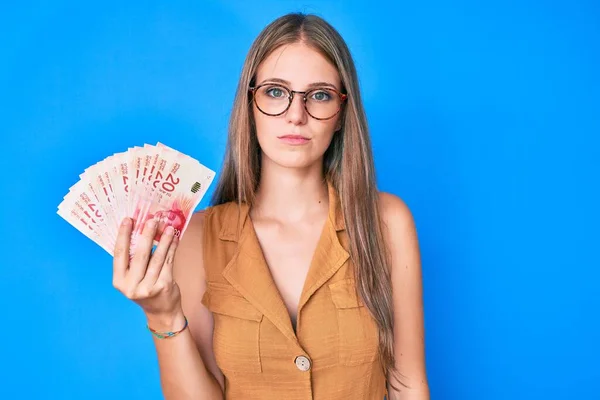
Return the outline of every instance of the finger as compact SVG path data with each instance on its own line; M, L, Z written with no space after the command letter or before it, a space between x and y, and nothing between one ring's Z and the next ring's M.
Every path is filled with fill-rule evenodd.
M140 284L151 288L156 282L161 271L174 236L174 228L171 226L167 226L161 237L160 241L151 257L144 277Z
M157 281L169 283L173 282L173 271L174 259L176 250L179 243L179 237L174 237L170 245L168 250L160 273L157 279Z
M120 225L114 251L113 262L113 280L119 280L124 277L130 261L129 255L130 241L132 226L132 222L130 218L125 218Z
M151 254L153 245L153 241L158 223L157 219L151 219L145 222L142 233L138 238L135 249L135 253L131 262L129 270L126 277L127 281L131 284L138 284L143 278L145 274Z

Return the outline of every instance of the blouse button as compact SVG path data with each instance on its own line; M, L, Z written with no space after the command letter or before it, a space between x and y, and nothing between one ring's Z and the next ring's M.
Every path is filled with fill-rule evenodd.
M309 370L311 367L311 363L309 359L305 356L300 355L302 356L297 356L295 359L295 363L298 369L305 372Z

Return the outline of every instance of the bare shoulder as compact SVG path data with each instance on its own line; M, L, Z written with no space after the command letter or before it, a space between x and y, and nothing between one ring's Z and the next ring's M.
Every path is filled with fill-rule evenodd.
M174 276L180 287L178 277L185 277L187 279L193 276L197 279L204 279L204 272L202 259L203 249L203 245L204 226L207 213L206 209L192 214L192 216L186 230L181 238L175 255L174 272Z
M407 233L411 233L410 231L415 230L415 222L411 211L406 203L399 196L385 192L379 192L379 207L382 221L384 224L384 230L392 231L393 233L398 234L399 230Z
M408 279L412 285L420 285L420 279L415 279L420 273L420 254L415 221L412 212L404 201L396 195L384 192L379 192L379 200L380 218L382 222L382 227L384 239L391 261L391 267L393 279L393 284L407 284L402 279ZM398 275L398 269L403 269L402 274L406 273L409 268L415 276L407 277L402 275Z
M187 236L194 236L194 239L201 237L203 233L203 229L205 221L207 215L210 211L210 209L206 209L195 212L191 215L190 221L182 239L181 243L183 243Z
M196 298L202 296L204 291L204 281L205 275L203 257L204 228L207 215L207 210L203 210L193 214L187 227L178 245L174 260L174 277L182 291L182 295L185 295L184 302L195 301Z

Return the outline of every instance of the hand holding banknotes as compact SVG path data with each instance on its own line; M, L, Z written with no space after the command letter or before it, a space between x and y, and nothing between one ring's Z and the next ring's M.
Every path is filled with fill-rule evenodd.
M173 279L173 261L178 242L178 238L174 234L174 228L169 225L164 231L154 252L152 252L154 238L157 233L158 219L151 219L146 222L138 242L136 251L130 261L129 249L133 223L127 217L120 226L115 246L113 262L113 286L128 298L139 304L146 314L149 320L154 320L155 324L164 325L164 329L168 330L171 324L180 325L183 318L179 287Z
M159 326L179 323L185 318L179 314L180 298L179 289L172 276L173 260L178 241L183 237L193 212L198 205L216 174L194 159L161 143L154 145L146 144L142 147L133 147L124 152L115 154L86 169L80 176L80 180L72 186L59 205L56 213L113 256L113 285L144 309L148 318L157 317L155 324Z

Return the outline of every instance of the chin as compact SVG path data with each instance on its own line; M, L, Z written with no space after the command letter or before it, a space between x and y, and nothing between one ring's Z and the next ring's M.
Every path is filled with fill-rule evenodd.
M265 161L270 162L285 168L293 168L302 169L307 168L313 165L313 164L319 160L312 157L309 157L305 154L292 153L284 154L268 154L263 153L263 162Z

